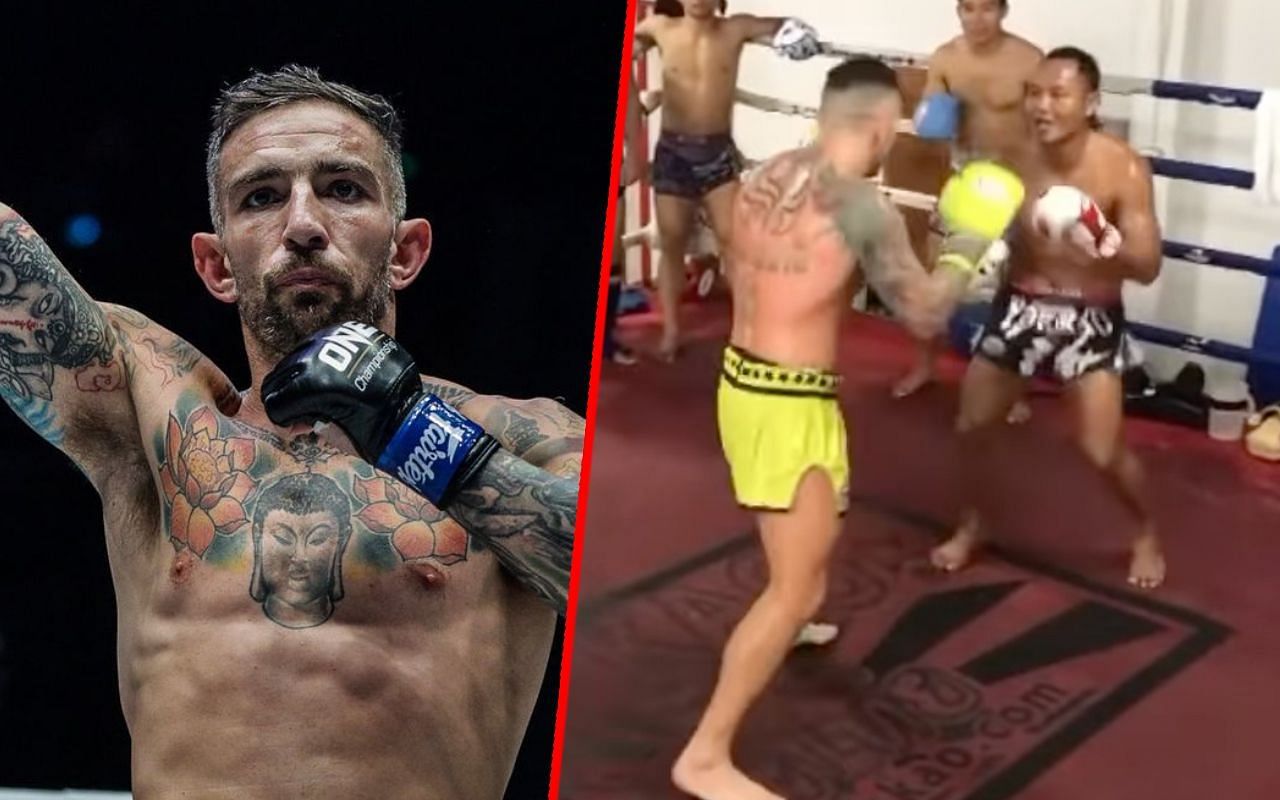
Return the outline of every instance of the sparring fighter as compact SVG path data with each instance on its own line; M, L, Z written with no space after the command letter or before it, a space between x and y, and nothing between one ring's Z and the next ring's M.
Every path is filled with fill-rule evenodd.
M923 99L916 113L916 133L923 139L947 141L951 144L953 166L958 167L973 158L1010 162L1026 144L1028 133L1022 110L1024 83L1042 58L1042 51L1027 40L1007 31L1002 25L1008 13L1008 0L960 0L956 8L963 33L939 47L930 57ZM933 380L940 339L919 343L915 365L892 389L895 396L905 398ZM1030 415L1029 407L1020 400L1011 412L1011 421L1021 421ZM930 244L936 247L936 236Z
M951 179L941 194L940 213L950 228L936 270L927 273L913 254L903 217L866 177L877 172L893 141L902 103L894 69L872 58L849 60L829 71L822 95L816 144L808 148L782 153L752 172L735 200L732 245L733 324L718 390L718 418L721 440L738 503L756 512L768 569L767 586L735 629L725 647L719 679L702 719L673 768L673 781L682 791L707 800L753 800L777 796L739 771L731 761L731 744L745 712L775 673L801 627L817 612L826 591L828 560L848 504L849 465L836 369L839 322L860 282L866 279L915 334L932 335L941 330L965 290L978 258L1004 230L1022 201L1022 188L1015 175L993 164L973 162Z
M990 425L1003 417L1030 377L1044 366L1063 384L1074 407L1077 445L1133 517L1136 527L1128 579L1135 586L1152 589L1164 580L1165 564L1153 519L1143 497L1141 464L1123 442L1123 380L1125 318L1121 292L1126 281L1150 284L1161 268L1161 234L1152 206L1153 185L1149 164L1122 140L1098 130L1100 71L1092 55L1068 46L1048 53L1027 83L1025 111L1032 127L1032 146L1014 165L1035 200L1010 229L1010 274L997 296L962 385L958 426L969 462L964 474L985 477L977 462L988 448ZM983 537L977 511L967 510L952 537L932 553L935 566L948 571L964 566Z
M821 52L815 32L801 21L758 17L743 14L721 17L725 5L714 0L669 0L636 26L636 53L656 45L661 54L663 73L662 129L653 154L651 179L660 245L659 287L663 317L663 331L658 353L663 360L673 360L679 347L679 301L686 284L684 260L700 205L705 207L722 254L727 251L734 193L742 163L731 134L739 60L744 44L753 39L772 36L775 50L791 59L804 59Z
M428 221L406 218L398 113L385 99L324 79L307 67L254 75L222 92L215 108L206 164L213 229L191 239L196 272L214 298L237 306L253 387L242 393L193 346L136 311L92 300L23 217L0 204L0 394L13 410L81 469L100 494L117 602L121 704L133 743L132 774L134 797L501 798L537 695L568 581L584 421L554 402L481 396L449 382L419 376L411 358L389 336L396 323L395 293L416 280L432 245ZM339 423L324 433L313 431L316 419ZM259 390L276 364L265 405Z

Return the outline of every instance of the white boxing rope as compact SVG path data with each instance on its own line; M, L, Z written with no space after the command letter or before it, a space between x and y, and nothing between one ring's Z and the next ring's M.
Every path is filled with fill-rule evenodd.
M770 113L776 113L813 119L817 117L818 111L817 107L794 103L771 97L746 90L738 89L735 94L737 101L742 104ZM909 119L900 119L897 125L897 132L915 134L913 121Z
M841 44L830 42L820 42L821 54L841 58L864 56L875 57L894 67L927 67L929 56L921 54L875 47ZM768 37L761 37L751 41L755 44L772 48L772 40Z
M737 88L735 95L738 102L766 112L798 116L810 119L816 118L818 109L814 107L790 102L749 91Z
M938 200L936 196L893 187L881 186L880 190L896 204L900 206L931 212L936 209Z

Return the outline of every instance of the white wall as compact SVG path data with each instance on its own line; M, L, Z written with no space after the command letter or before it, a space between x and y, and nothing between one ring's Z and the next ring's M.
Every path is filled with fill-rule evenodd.
M1169 64L1164 78L1247 88L1280 87L1280 52L1274 27L1280 23L1280 5L1273 0L1189 0L1186 41L1179 63ZM1245 346L1251 344L1265 280L1251 274L1167 261L1164 275L1156 287L1131 294L1131 306L1153 323ZM1280 208L1261 206L1249 192L1182 181L1165 181L1168 185L1165 220L1165 237L1266 258L1280 241ZM1184 103L1166 103L1175 109L1161 127L1172 133L1173 158L1246 169L1251 169L1254 120L1252 112ZM1243 369L1218 366L1222 374L1242 373ZM1168 360L1155 362L1169 367Z
M1012 0L1007 27L1046 48L1073 43L1095 54L1106 74L1191 81L1249 88L1280 87L1280 2L1268 0ZM825 40L858 47L926 54L959 31L952 0L730 0L730 12L799 16L814 25ZM1131 315L1137 320L1246 346L1250 346L1263 286L1263 279L1243 273L1167 261L1164 274L1153 287L1132 287L1126 292ZM1252 155L1253 118L1250 112L1141 98L1106 97L1103 115L1127 121L1135 147L1157 147L1169 157L1248 169ZM1280 208L1262 208L1248 192L1157 178L1157 204L1166 238L1266 257L1280 240ZM742 58L739 87L805 105L816 105L825 70L835 63L826 57L796 64L776 57L765 48L751 46ZM760 158L807 141L812 129L809 121L739 106L735 116L735 135L746 156ZM1154 348L1150 354L1157 373L1170 374L1187 356ZM657 58L649 63L650 86L661 83ZM660 111L652 118L651 133L656 140Z

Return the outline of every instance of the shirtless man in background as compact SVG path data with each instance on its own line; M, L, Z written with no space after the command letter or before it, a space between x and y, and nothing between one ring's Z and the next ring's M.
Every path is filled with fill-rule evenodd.
M718 417L721 439L738 504L756 512L769 573L766 587L733 632L725 648L718 682L700 723L673 768L673 781L680 790L705 800L768 800L777 796L736 769L731 758L732 743L745 712L777 670L802 627L815 615L826 594L828 560L848 504L849 467L844 422L837 395L838 328L862 279L867 280L917 336L937 335L962 297L978 258L1004 229L1022 201L1021 186L1016 177L996 165L974 163L951 179L939 208L951 234L942 244L939 266L930 274L915 259L903 217L866 177L877 173L893 141L903 102L893 69L877 60L858 57L831 69L822 93L818 138L814 146L777 155L752 173L735 200L731 258L733 322L718 391Z
M1009 11L1008 0L960 0L956 6L963 33L939 47L930 57L922 105L916 115L922 138L947 140L951 142L953 167L957 167L974 158L1010 163L1027 144L1028 131L1022 105L1025 82L1040 61L1043 53L1031 42L1007 31L1002 25ZM940 339L919 342L916 365L894 386L894 395L902 398L917 391L933 380ZM1019 401L1009 415L1014 422L1024 420L1031 412L1025 402ZM930 117L930 111L942 112L936 125ZM936 235L930 239L930 247L937 247Z
M384 98L324 80L313 70L296 66L256 75L224 90L216 106L206 168L214 231L192 237L195 270L214 298L237 306L253 385L243 393L190 344L136 311L92 300L23 217L0 203L0 398L31 427L76 464L102 497L106 538L118 609L118 658L122 709L131 737L134 798L501 798L534 705L567 589L583 432L583 421L552 401L484 397L442 380L424 379L388 337L396 322L396 293L416 280L430 251L431 227L424 219L406 219L398 113ZM380 345L357 378L381 399L437 397L461 429L485 428L444 494L421 495L386 471L317 435L308 424L274 424L302 407L344 424L346 432L398 430L397 405L357 405L350 376L317 386L315 363L293 350L318 331L352 319L328 360ZM292 352L275 404L261 390L273 367ZM443 477L451 461L423 440L415 451Z
M653 154L651 177L660 245L659 289L663 318L663 331L658 352L660 359L673 360L679 350L679 303L686 284L685 255L694 232L697 210L704 205L722 255L727 253L734 194L743 164L731 134L740 56L747 41L772 36L776 50L792 59L807 58L820 52L816 34L800 21L740 14L724 17L724 0L666 0L655 5L656 12L639 23L635 30L637 54L656 46L662 58L662 129Z
M993 423L1003 418L1029 378L1043 368L1050 369L1074 408L1076 445L1135 522L1128 579L1133 586L1153 589L1165 579L1165 563L1152 514L1144 495L1142 466L1123 439L1123 383L1125 320L1122 291L1127 280L1149 285L1157 278L1162 262L1161 230L1154 214L1151 166L1127 142L1099 130L1100 71L1092 55L1067 46L1048 53L1028 80L1024 109L1032 128L1032 144L1013 165L1036 199L1011 227L1009 276L997 296L962 385L958 425L966 461L963 475L973 477L974 499L991 481L983 467ZM951 538L933 552L934 565L949 572L964 566L985 538L976 509L968 509Z

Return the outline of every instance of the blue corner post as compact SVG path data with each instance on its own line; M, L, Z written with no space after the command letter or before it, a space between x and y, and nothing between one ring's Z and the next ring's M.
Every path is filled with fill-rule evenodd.
M1273 271L1266 283L1253 342L1254 352L1280 353L1280 271ZM1280 401L1280 367L1256 363L1250 367L1249 380L1253 394L1260 405ZM1272 255L1273 264L1280 270L1280 246L1277 246Z

